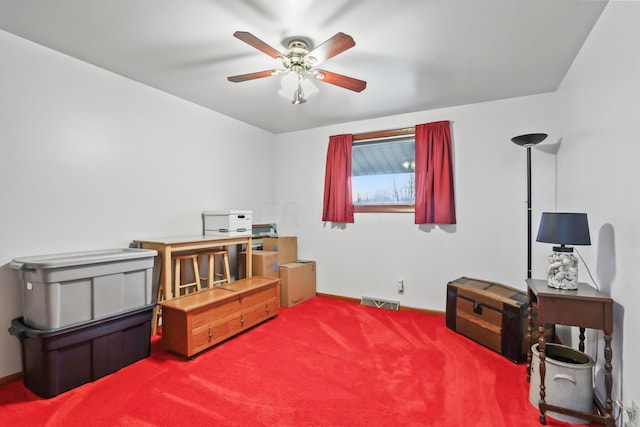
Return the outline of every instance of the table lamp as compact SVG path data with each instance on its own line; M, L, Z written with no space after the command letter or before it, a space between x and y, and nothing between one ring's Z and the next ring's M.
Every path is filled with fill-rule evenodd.
M553 253L549 256L548 275L548 286L559 289L574 290L578 288L578 261L573 252L573 248L565 245L591 245L587 216L587 213L557 213L543 212L541 219L536 241L560 245L553 247Z

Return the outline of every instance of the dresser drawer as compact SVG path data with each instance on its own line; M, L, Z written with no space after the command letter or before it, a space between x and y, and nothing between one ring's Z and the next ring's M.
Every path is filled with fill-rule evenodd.
M221 319L212 318L210 322L201 324L191 330L191 340L192 344L188 356L190 356L222 341L242 331L243 325L239 315L233 315L233 316Z
M254 305L233 313L229 316L222 318L215 315L215 310L212 310L209 317L202 316L198 324L193 323L192 336L192 348L189 355L197 353L209 347L241 332L265 320L278 314L279 308L279 298L274 297L265 301L261 301Z
M237 314L240 305L236 299L233 300L203 308L199 310L190 313L191 325L192 330L199 329L204 326L207 326L213 323L222 321L224 319Z

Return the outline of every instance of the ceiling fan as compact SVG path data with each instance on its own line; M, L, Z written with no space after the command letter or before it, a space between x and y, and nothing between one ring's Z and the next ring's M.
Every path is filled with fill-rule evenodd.
M315 48L309 38L300 36L288 37L282 42L286 49L284 53L280 52L250 33L242 31L235 31L234 36L264 53L280 61L283 68L262 71L227 77L230 82L240 82L283 74L282 89L279 93L287 97L293 92L292 104L298 104L303 103L318 90L308 79L312 77L318 80L354 91L359 93L366 88L366 82L354 78L313 67L355 46L355 42L352 37L341 32L336 34Z

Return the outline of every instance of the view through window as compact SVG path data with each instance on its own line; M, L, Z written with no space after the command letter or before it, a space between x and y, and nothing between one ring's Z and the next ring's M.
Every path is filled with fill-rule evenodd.
M354 207L397 207L401 206L408 207L412 210L415 200L415 149L414 134L376 138L369 140L354 140L352 148L352 195Z

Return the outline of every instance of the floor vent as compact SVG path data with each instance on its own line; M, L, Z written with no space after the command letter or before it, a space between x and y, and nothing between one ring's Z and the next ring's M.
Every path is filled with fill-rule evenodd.
M387 300L379 298L365 297L363 296L361 299L361 305L371 306L374 307L398 311L401 303L398 301Z

